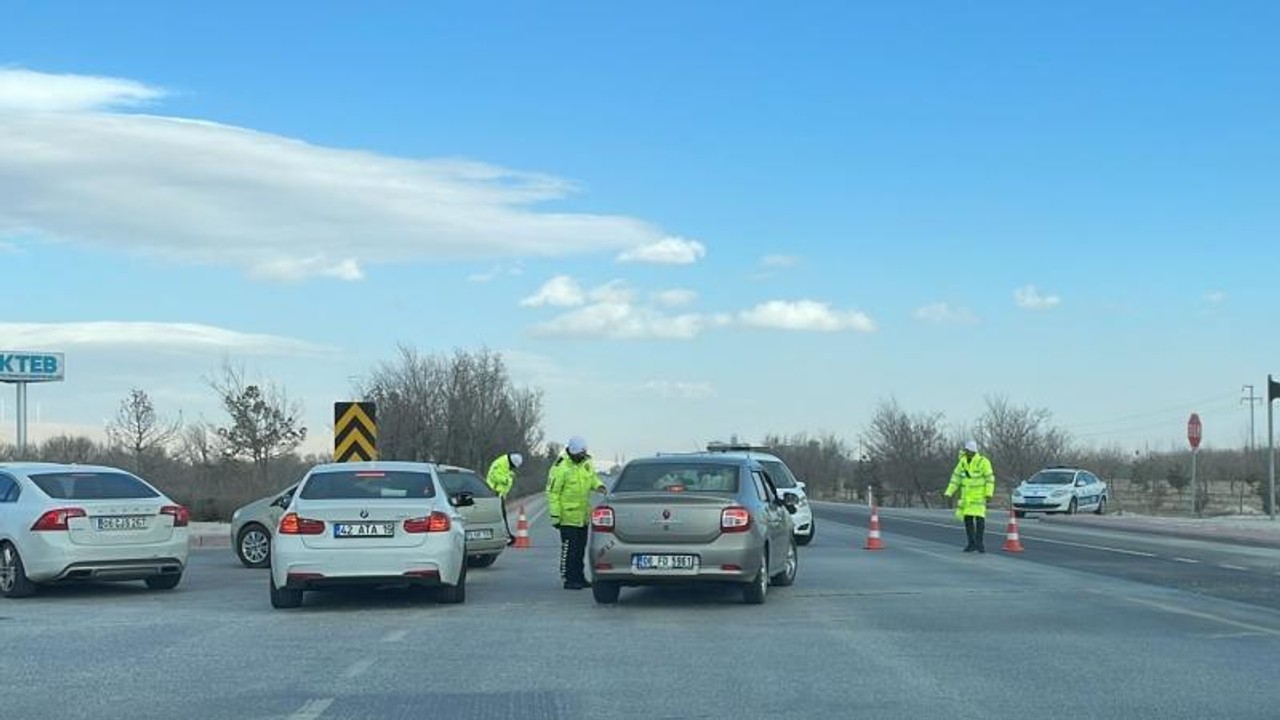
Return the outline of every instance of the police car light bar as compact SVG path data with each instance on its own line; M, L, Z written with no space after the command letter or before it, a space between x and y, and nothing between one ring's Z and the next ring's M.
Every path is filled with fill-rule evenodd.
M736 443L730 443L712 442L707 445L707 452L721 452L766 451L771 450L769 446L756 445Z

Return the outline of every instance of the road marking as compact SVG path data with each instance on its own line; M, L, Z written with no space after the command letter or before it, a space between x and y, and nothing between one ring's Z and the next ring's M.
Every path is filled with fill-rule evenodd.
M357 661L343 673L343 677L347 679L353 679L367 672L375 663L375 659L370 658Z
M408 630L398 630L388 633L381 641L388 643L393 643L403 641L408 635Z
M1236 565L1228 564L1219 564L1218 567L1222 569L1237 571L1248 572L1249 568L1244 567Z
M1171 558L1176 562L1190 564L1197 564L1201 561L1194 559L1178 557Z
M309 701L305 704L297 711L289 717L289 720L317 720L329 707L334 702L334 698L327 698L325 699L314 699Z
M1229 619L1180 607L1134 597L1125 597L1131 602L1149 606L1169 613L1182 615L1227 625L1251 632L1280 637L1280 630Z

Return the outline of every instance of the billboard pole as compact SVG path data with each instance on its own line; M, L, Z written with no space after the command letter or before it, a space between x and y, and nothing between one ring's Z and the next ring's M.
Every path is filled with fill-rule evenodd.
M18 457L22 459L26 459L27 437L27 383L23 382L15 383L16 391L16 442Z
M1276 397L1277 383L1272 380L1272 376L1268 374L1268 391L1267 395L1268 413L1268 449L1269 465L1267 507L1271 519L1273 522L1276 518L1275 457L1273 406L1273 402Z

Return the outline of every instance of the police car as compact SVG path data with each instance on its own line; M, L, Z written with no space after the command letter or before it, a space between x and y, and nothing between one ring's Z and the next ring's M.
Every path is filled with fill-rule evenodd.
M1013 491L1012 502L1016 516L1022 517L1029 512L1074 514L1089 511L1099 515L1104 514L1109 497L1109 486L1090 471L1079 468L1063 466L1057 466L1041 470L1023 482Z
M816 533L815 519L807 497L805 483L798 480L781 458L770 452L767 447L744 444L714 442L707 445L707 452L731 453L748 456L759 462L769 475L779 493L794 493L798 499L796 510L791 517L794 527L794 536L797 544L802 546L810 544Z

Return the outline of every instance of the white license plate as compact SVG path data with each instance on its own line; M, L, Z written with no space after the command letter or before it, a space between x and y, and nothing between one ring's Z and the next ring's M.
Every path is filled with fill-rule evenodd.
M148 518L144 516L125 516L121 517L100 517L96 518L96 528L101 531L114 531L145 530L148 526Z
M369 523L334 523L334 537L339 538L394 537L394 522L371 522Z
M633 555L632 564L634 570L644 572L689 572L698 570L698 557L694 555L649 555Z
M493 531L490 529L481 529L477 530L470 530L466 531L466 540L489 540L493 538Z

